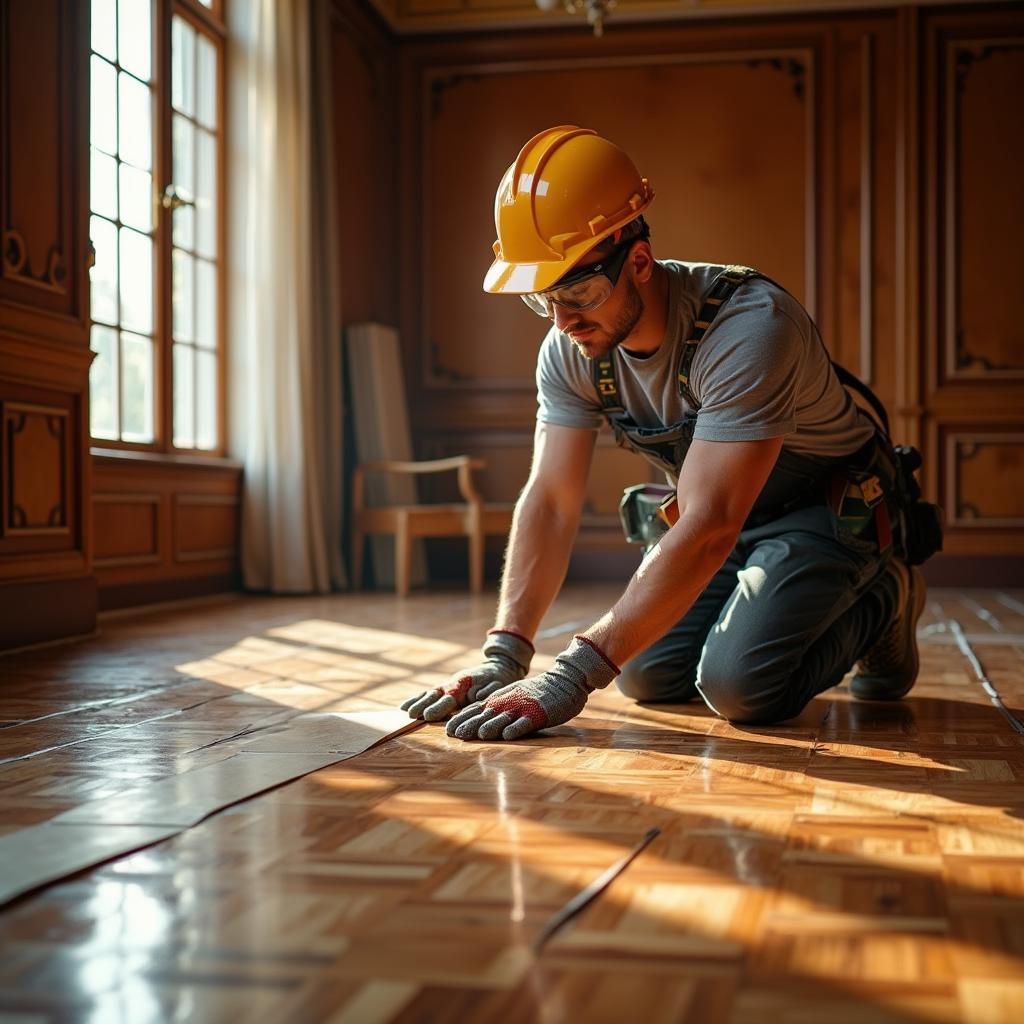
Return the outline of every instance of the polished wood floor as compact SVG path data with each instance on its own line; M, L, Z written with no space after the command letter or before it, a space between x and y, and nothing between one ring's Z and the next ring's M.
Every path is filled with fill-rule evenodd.
M436 725L418 726L353 758L238 803L171 838L23 896L0 911L0 1022L280 1021L373 1024L421 1022L643 1022L849 1024L1024 1021L1024 738L1013 724L1024 708L1024 592L932 592L921 626L922 679L906 700L895 705L857 704L840 688L816 699L799 719L775 728L733 728L699 705L638 706L611 688L595 696L579 720L513 745L462 743ZM77 807L223 761L262 731L305 712L388 708L473 658L493 610L494 595L430 594L234 600L110 621L96 639L0 658L0 840ZM616 589L593 584L568 589L545 622L539 666L609 604ZM654 827L662 832L599 898L534 954L530 944L552 915ZM979 668L1009 710L1002 713L978 677Z

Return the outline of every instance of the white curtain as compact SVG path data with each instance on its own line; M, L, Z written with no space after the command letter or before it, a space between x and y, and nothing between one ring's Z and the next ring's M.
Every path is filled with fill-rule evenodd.
M341 549L342 521L342 369L331 108L329 0L249 0L229 4L229 154L227 170L229 213L229 366L229 433L231 454L243 462L242 567L246 587L282 593L321 592L346 585Z

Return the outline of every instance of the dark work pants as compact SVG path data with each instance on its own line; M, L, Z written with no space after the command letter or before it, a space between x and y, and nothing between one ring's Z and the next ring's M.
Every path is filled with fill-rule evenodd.
M686 702L700 695L715 712L736 723L765 724L795 717L815 695L837 684L858 659L867 652L894 617L898 596L894 578L883 570L889 554L880 555L875 542L853 536L843 529L828 506L801 509L761 527L743 531L733 552L685 616L666 635L624 665L616 684L625 695L644 702Z

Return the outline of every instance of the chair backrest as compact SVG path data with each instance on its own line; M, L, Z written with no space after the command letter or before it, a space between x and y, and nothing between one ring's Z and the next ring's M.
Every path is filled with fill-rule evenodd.
M410 461L414 459L398 334L396 328L375 323L363 323L346 327L345 344L356 458L359 463L380 460L399 460ZM370 507L397 504L415 504L419 501L415 478L388 474L369 474L366 483L366 504ZM378 585L390 586L394 579L393 550L384 537L372 540L374 578ZM413 549L412 583L424 582L426 576L426 565L421 542L416 542Z

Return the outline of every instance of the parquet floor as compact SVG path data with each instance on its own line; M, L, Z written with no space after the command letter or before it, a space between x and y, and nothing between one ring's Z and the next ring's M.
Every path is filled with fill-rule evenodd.
M920 629L923 677L908 699L895 705L857 704L840 688L815 700L798 720L774 728L733 728L699 705L637 706L610 687L574 722L515 744L463 744L435 725L417 727L353 758L230 807L172 838L22 897L0 911L0 1021L28 1022L273 1021L372 1024L424 1022L632 1022L850 1024L1024 1021L1024 738L992 703L955 634L954 620L1010 712L1024 712L1024 592L933 592ZM493 595L433 594L237 600L107 622L96 639L0 658L0 832L5 836L78 806L224 760L261 730L306 711L385 709L472 659L493 612ZM538 668L613 600L616 587L570 587L546 620ZM529 943L552 915L654 826L662 832L606 891L534 955Z

